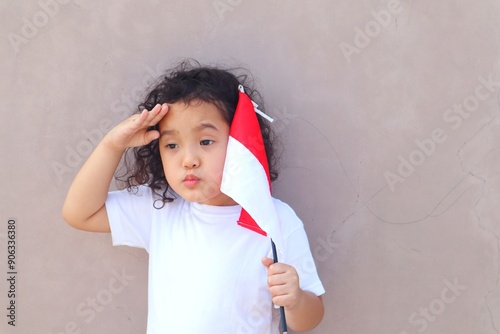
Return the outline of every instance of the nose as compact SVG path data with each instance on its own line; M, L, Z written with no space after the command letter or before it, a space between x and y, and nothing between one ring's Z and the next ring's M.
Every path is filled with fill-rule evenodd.
M192 148L187 148L184 153L183 159L182 163L184 168L189 169L196 168L200 166L200 158L196 148L190 147Z

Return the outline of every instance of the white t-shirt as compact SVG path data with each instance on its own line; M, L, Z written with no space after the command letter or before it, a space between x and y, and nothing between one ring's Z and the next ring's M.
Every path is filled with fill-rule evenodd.
M210 206L186 201L179 197L159 210L153 207L154 199L150 187L140 186L137 193L125 191L109 192L106 204L112 235L113 245L123 245L144 248L149 254L148 317L148 334L193 334L197 333L212 334L278 334L279 312L273 307L267 283L267 271L260 261L264 256L272 257L270 239L236 224L241 210L241 206ZM283 227L283 235L286 252L286 263L295 267L299 275L301 288L319 295L325 292L316 270L302 222L288 205L275 198L275 205Z

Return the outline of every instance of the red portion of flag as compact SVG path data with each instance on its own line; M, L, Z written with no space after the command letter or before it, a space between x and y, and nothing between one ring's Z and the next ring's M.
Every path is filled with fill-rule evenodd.
M240 216L238 220L238 225L239 225L246 228L251 230L264 236L267 236L267 233L263 230L262 229L249 214L246 210L242 209Z
M258 119L251 100L244 92L239 92L239 99L231 126L230 131L230 136L236 139L242 144L256 157L263 167L266 172L268 178L268 182L271 190L270 177L268 163L264 144Z

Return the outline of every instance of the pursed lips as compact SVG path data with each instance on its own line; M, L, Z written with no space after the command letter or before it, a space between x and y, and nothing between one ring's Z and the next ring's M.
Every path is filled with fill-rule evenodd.
M194 187L200 180L198 177L192 174L189 174L184 178L183 182L185 186L190 187Z

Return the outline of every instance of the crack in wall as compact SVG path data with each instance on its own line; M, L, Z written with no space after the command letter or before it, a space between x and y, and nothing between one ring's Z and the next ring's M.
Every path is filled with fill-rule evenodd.
M484 226L480 211L478 207L481 201L486 197L485 188L486 184L488 183L486 179L475 173L474 170L488 157L500 148L495 148L487 152L475 165L472 169L467 170L464 165L465 161L462 156L463 148L471 142L482 132L494 122L499 116L495 116L468 140L460 147L456 154L460 161L460 166L463 171L480 182L481 186L481 193L474 206L474 213L478 223L478 227L494 238L496 243L497 257L496 261L497 265L496 272L496 279L493 287L489 288L488 291L484 297L484 304L488 312L491 326L495 331L496 333L500 333L495 320L499 318L494 316L490 304L489 299L495 291L496 289L500 288L499 284L500 280L500 262L499 258L500 250L500 237L492 230L485 225ZM498 325L500 328L500 323Z

